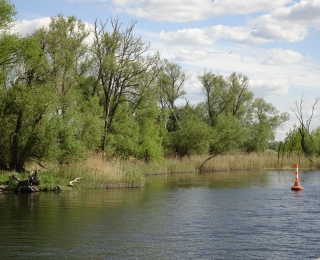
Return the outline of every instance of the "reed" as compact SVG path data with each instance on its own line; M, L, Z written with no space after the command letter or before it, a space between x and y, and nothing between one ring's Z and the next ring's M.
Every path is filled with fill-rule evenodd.
M113 188L131 188L142 187L145 185L146 179L143 173L136 167L120 160L116 160L108 161L104 160L99 156L92 156L84 161L75 163L68 165L60 166L56 171L56 177L60 177L71 181L76 178L81 177L81 181L80 182L82 187L91 188L100 188L104 187Z
M223 155L217 156L208 161L204 166L202 170L205 171L220 171L222 170L227 171L242 170L265 169L290 169L294 168L294 165L298 163L300 168L318 168L318 165L315 163L311 163L306 157L302 157L297 155L293 155L289 157L286 156L278 159L278 154L274 151L267 151L261 154L245 154ZM314 162L318 161L314 158Z
M51 190L58 185L64 190L87 188L131 188L142 187L146 185L147 181L146 175L186 172L196 172L208 157L204 155L200 155L181 158L177 157L168 158L158 161L152 161L147 163L142 160L131 159L125 160L106 160L102 159L101 155L94 155L83 161L61 166L55 165L47 165L49 169L40 172L41 187L47 190ZM261 154L246 154L220 155L212 158L203 165L202 171L228 171L262 169L293 169L295 164L298 163L300 168L306 168L310 169L319 167L319 164L311 163L306 157L295 155L288 157L286 156L279 158L275 151L267 151ZM1 171L0 178L0 184L8 180L8 175ZM70 181L80 177L80 183L74 183L71 189L68 185ZM38 167L35 165L29 165L28 169L31 171ZM19 174L21 180L28 175ZM314 163L319 159L314 158Z

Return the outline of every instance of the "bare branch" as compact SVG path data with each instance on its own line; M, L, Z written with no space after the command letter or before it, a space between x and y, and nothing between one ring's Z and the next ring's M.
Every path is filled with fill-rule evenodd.
M82 177L78 177L73 180L69 182L71 183L68 184L68 186L73 186L73 183L79 183L79 179L83 178Z

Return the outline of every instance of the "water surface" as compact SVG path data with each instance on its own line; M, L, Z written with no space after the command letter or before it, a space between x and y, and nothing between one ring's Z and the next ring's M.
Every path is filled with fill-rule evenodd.
M203 174L193 173L150 176L147 187L140 189L86 190L56 193L10 194L0 194L0 259L95 259L316 259L320 257L320 236L319 232L320 222L320 171L299 171L299 178L304 190L300 192L291 191L295 178L294 172L257 171L238 172L219 172Z

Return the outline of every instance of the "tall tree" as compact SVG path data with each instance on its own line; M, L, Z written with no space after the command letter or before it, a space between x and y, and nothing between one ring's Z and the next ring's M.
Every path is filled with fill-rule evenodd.
M268 147L268 143L274 140L276 130L289 120L289 113L280 113L271 103L267 103L263 98L256 98L252 103L247 110L246 114L246 118L248 131L248 135L247 140L244 145L247 152L254 152L264 151Z
M83 87L89 84L86 80L90 79L91 65L90 55L88 48L87 40L90 32L82 21L73 16L65 17L61 14L51 18L51 22L48 28L42 28L36 31L33 35L39 39L46 61L46 66L47 74L46 79L55 89L58 96L59 100L55 113L55 123L58 128L57 138L58 150L57 158L60 163L68 162L71 159L86 154L87 149L91 149L97 145L97 140L101 139L100 122L99 116L101 112L98 103L100 99L87 96Z
M229 104L229 99L227 94L228 92L228 86L226 81L222 75L216 75L211 72L204 71L203 75L198 75L198 80L201 82L203 91L205 95L204 107L209 118L210 125L214 127L217 123L220 115L225 112Z
M54 93L48 84L43 83L44 76L42 67L43 59L42 51L39 43L36 38L30 36L19 40L19 48L20 46L19 56L11 68L10 75L7 76L7 86L2 92L1 113L2 121L7 123L0 128L4 138L1 141L1 145L2 153L9 155L2 158L2 166L19 172L23 171L24 164L31 158L40 159L46 152L44 148L46 140L51 139L46 135L51 131L46 131L47 123L47 119L45 116L55 99Z
M253 94L249 89L249 79L245 76L240 73L235 73L234 71L228 78L227 76L228 92L226 102L228 102L228 113L231 113L232 115L240 120L243 119L244 115L245 115L249 105L250 105L253 99Z
M69 90L79 85L82 78L86 73L90 65L88 58L88 47L85 41L90 33L86 28L85 24L73 16L69 17L65 17L61 14L51 18L51 22L48 28L42 28L37 30L34 34L40 40L48 65L48 75L53 84L61 96L62 103L65 103L64 99L67 99ZM67 107L61 107L62 112Z
M108 29L109 22L99 24L96 20L93 31L94 39L91 52L94 60L94 67L96 71L96 77L103 90L104 96L103 100L104 114L104 129L101 150L105 152L107 144L107 136L110 130L114 116L119 105L123 102L129 101L132 96L136 96L140 87L149 86L156 76L158 72L159 55L157 53L153 55L148 53L150 47L149 43L142 41L141 37L134 36L134 28L136 23L134 22L129 26L123 29L122 25L118 19L110 19L110 33Z
M9 2L11 1L4 0L0 0L0 83L2 88L6 88L7 84L6 83L7 75L9 72L12 65L16 60L19 52L19 37L15 34L11 33L9 29L14 25L14 16L16 15L16 11L14 5Z
M169 133L165 143L166 153L170 155L176 155L180 157L193 155L198 154L207 154L209 150L209 145L211 141L213 134L213 129L204 121L199 112L197 107L194 107L188 104L187 104L179 109L183 111L180 116L180 121L181 127L175 131Z
M8 0L0 0L0 25L1 33L7 32L10 28L14 22L14 17L16 14L17 13L14 5Z
M171 127L169 126L167 130L172 131L178 128L174 125L176 125L181 128L179 121L175 112L175 103L177 99L184 96L186 92L183 88L185 81L191 77L187 72L182 70L181 66L177 64L169 62L165 59L160 75L159 73L159 78L158 82L160 91L159 95L159 99L162 110L166 107L170 110L171 114L169 119L169 124L171 123Z

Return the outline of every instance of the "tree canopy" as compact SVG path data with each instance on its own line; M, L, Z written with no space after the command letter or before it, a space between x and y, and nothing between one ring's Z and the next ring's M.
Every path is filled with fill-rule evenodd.
M8 1L0 0L0 25L3 32L0 37L0 64L1 68L0 93L0 133L2 137L0 141L0 167L21 172L28 161L55 161L63 165L82 158L93 152L102 152L106 158L118 157L143 159L147 162L169 156L189 156L195 154L207 154L212 156L236 151L249 152L260 152L267 148L269 142L274 140L275 132L288 118L288 114L277 111L273 105L265 102L262 98L255 98L250 89L249 80L245 75L235 72L228 76L216 75L209 71L205 71L198 76L204 95L204 100L196 105L190 105L188 101L183 105L177 103L186 93L184 87L191 75L178 64L160 58L159 52L150 52L150 44L135 34L135 21L125 27L117 18L104 22L97 20L91 30L80 20L73 16L65 17L61 14L51 18L50 27L43 27L24 37L8 33L6 29L14 20L15 9Z

